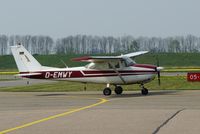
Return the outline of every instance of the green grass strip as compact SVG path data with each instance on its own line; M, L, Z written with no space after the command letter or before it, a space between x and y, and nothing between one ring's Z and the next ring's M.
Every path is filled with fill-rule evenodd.
M70 82L64 81L59 81L61 82L43 84L33 85L28 85L16 87L2 87L1 86L0 91L5 92L63 92L80 91L84 91L84 87L85 85L81 83ZM161 86L158 85L157 77L156 79L151 82L144 86L151 90L199 90L200 88L200 82L188 82L186 77L184 76L162 76L161 79ZM87 84L87 91L101 91L105 88L105 84ZM140 90L140 89L139 85L124 85L123 87L125 91ZM114 87L110 87L113 89L114 89Z

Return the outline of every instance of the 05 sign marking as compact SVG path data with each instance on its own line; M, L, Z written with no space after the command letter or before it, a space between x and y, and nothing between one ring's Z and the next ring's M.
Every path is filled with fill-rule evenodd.
M192 82L196 81L200 81L200 72L198 73L188 73L187 76L187 80Z

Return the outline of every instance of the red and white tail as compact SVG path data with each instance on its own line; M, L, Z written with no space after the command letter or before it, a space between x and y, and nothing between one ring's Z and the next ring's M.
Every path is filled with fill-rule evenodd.
M19 72L30 72L37 71L41 70L42 67L40 63L26 50L23 46L19 44L20 45L11 46L11 50L13 55L18 68Z

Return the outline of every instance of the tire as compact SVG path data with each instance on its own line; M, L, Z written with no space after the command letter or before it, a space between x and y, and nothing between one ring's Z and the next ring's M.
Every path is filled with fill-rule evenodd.
M116 86L115 91L116 94L118 95L122 94L123 90L121 86Z
M148 89L144 88L141 90L142 95L147 95L148 93Z
M111 95L112 91L110 88L106 88L103 90L103 94L106 96L107 96Z

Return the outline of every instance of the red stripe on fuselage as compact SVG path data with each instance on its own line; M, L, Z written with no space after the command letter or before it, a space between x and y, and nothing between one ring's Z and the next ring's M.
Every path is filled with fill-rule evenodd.
M87 71L81 71L83 72L79 71L48 71L42 72L44 71L34 72L20 72L20 74L37 73L42 73L39 75L29 76L25 76L28 78L41 79L51 79L68 78L76 78L93 77L103 77L114 76L118 76L118 74L114 71L109 70L105 71L93 71L89 70ZM155 74L157 72L153 71L149 71L143 70L145 71L139 70L135 70L133 71L119 71L119 72L121 76L136 75Z
M103 71L98 71L94 70L94 71L89 70L87 71L81 71L85 74L102 74L115 73L116 75L116 72L111 70ZM141 70L132 70L128 71L130 70L126 70L124 71L117 71L121 74L126 73L143 73L143 72L145 73L148 72L146 73L150 72L151 73L156 71Z

